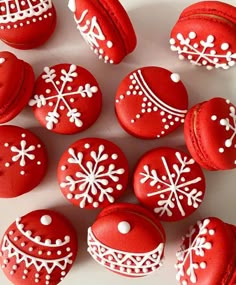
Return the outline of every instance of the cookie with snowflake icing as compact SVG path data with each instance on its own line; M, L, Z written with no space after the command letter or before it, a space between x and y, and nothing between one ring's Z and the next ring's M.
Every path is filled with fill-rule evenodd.
M199 66L204 66L209 70L216 68L228 69L236 64L236 39L235 35L236 31L236 7L229 4L218 1L202 1L191 5L183 10L177 22L172 29L170 42L172 50L178 53L180 60L187 59L193 64Z
M179 251L177 253L177 262L176 266L177 272L177 279L181 285L214 285L218 284L225 285L232 285L236 284L236 227L232 225L224 223L223 221L215 217L210 217L197 222L195 225L191 226L187 234L183 237L183 241Z
M188 106L188 95L185 87L180 78L179 74L173 73L161 67L150 66L137 69L130 73L123 79L118 88L115 101L115 109L118 120L121 125L126 131L132 135L140 138L149 139L159 138L169 134L178 128L184 121Z
M60 160L57 172L60 188L65 198L73 204L81 208L101 208L113 203L123 194L127 187L129 171L128 166L128 162L122 150L116 145L108 140L97 138L85 138L75 142L65 151Z
M156 272L163 262L165 243L165 233L161 224L154 214L148 210L138 205L126 203L116 203L118 204L111 205L102 210L93 224L88 230L88 251L94 260L109 270L127 277L142 277Z
M126 56L134 50L136 46L136 37L134 29L129 17L124 8L118 0L108 1L110 0L70 0L68 5L70 9L74 14L74 18L78 29L80 33L93 52L102 60L106 63L117 64L121 62L125 56Z
M51 210L44 209L34 211L16 219L9 227L6 231L1 241L0 250L0 264L3 271L9 280L16 285L31 285L35 284L42 285L56 285L64 279L74 263L78 249L77 235L69 220L65 217L57 212Z
M62 134L71 134L83 131L91 126L97 119L100 114L102 106L102 96L100 88L94 76L87 70L82 67L71 64L59 64L52 67L45 67L43 72L37 79L34 90L34 94L28 104L32 106L35 116L42 125L51 131Z
M205 192L205 177L200 167L192 158L189 154L179 150L171 148L162 148L153 149L144 154L139 161L134 172L133 185L135 194L141 203L157 214L160 220L167 221L177 221L185 218L192 214L201 205Z
M56 23L56 11L54 6L51 0L2 0L0 3L0 39L8 45L18 49L31 49L43 44L50 38L53 33L55 29Z
M185 141L189 151L195 160L204 168L208 170L224 170L236 168L236 108L230 101L220 97L216 97L204 102L194 105L188 112L184 126Z
M16 126L8 125L0 126L0 186L0 198L12 198L23 194L35 188L42 180L46 174L47 166L47 155L45 147L41 140L30 131Z

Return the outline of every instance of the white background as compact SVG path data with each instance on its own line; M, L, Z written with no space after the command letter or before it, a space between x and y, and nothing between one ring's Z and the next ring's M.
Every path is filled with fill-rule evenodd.
M206 71L205 68L194 67L186 61L179 61L177 55L169 49L169 34L183 8L194 2L185 0L122 0L121 2L127 10L137 33L138 43L136 50L121 63L117 66L107 65L97 59L84 42L76 28L72 14L67 7L67 1L61 0L54 0L58 15L58 22L56 30L52 38L43 46L34 50L22 51L13 49L0 42L0 50L7 50L13 52L19 57L33 65L36 76L40 74L45 66L50 66L60 63L73 63L87 68L97 79L103 92L103 111L97 122L88 130L76 135L64 136L55 134L41 127L34 117L30 108L26 108L20 115L9 123L30 129L44 141L49 153L49 168L46 176L42 183L32 191L20 197L12 199L0 199L0 236L2 236L7 227L19 216L23 215L30 211L42 208L49 208L59 211L69 218L76 228L79 238L79 253L75 264L61 285L88 284L116 285L125 284L130 285L153 284L176 284L174 264L176 260L175 253L181 242L181 237L191 224L202 218L209 216L216 216L230 223L235 223L236 219L235 209L236 189L236 170L216 172L205 172L207 184L207 191L204 201L198 211L184 221L173 223L163 223L167 234L167 240L164 266L154 274L145 278L129 279L110 272L96 263L86 252L86 230L93 222L98 212L94 211L82 210L71 205L62 195L59 189L56 177L57 164L61 155L69 145L80 138L89 137L99 137L108 139L120 146L129 159L131 173L139 157L148 150L158 146L168 146L185 148L182 128L167 137L158 140L146 141L132 137L119 126L114 113L114 99L117 87L124 76L136 68L151 65L160 66L180 74L189 94L190 107L194 104L215 96L221 96L229 99L236 104L236 66L227 71L220 70ZM135 201L130 182L130 186L122 200L129 201ZM11 284L0 271L0 285L6 285ZM235 4L234 0L224 2Z

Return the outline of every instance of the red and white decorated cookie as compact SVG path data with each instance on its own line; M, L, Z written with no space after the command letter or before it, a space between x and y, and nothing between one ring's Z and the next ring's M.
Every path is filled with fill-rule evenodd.
M171 148L156 148L143 155L137 165L134 173L133 184L135 194L141 203L157 214L160 220L167 221L175 221L183 219L193 213L201 205L205 192L205 177L200 167L189 155L182 151Z
M0 3L0 39L7 44L15 48L22 49L29 49L34 48L42 44L47 41L54 31L56 24L56 13L55 8L51 0L2 0Z
M65 278L74 263L77 254L78 246L77 235L73 227L67 219L62 215L54 211L44 209L31 212L22 217L18 218L6 231L2 239L0 247L0 264L4 273L11 282L16 285L55 285Z
M157 270L162 264L162 260L164 256L165 238L165 233L163 228L158 219L149 211L141 206L125 203L116 204L106 207L99 215L94 223L88 230L88 251L93 258L93 259L106 268L116 273L129 277L141 277L149 275Z
M71 134L83 131L91 126L97 119L100 114L102 106L102 96L101 91L96 80L90 72L82 67L71 64L61 64L51 67L45 67L43 73L38 78L35 85L34 94L35 94L29 102L29 105L33 107L34 114L40 123L49 130L62 134Z
M75 21L77 25L77 28L86 42L97 56L106 63L117 64L121 62L123 58L134 50L136 46L136 35L132 24L127 13L121 3L117 0L109 1L111 0L69 0L69 8L74 14Z
M12 198L23 194L35 188L41 181L46 174L47 166L47 155L45 147L38 137L37 137L28 130L15 126L5 125L0 127L0 162L1 160L0 169L0 198Z
M151 66L152 67L144 67L136 70L127 75L120 84L116 94L115 109L118 120L123 128L130 134L143 139L150 139L159 138L172 132L183 123L188 107L188 95L186 89L180 79L180 75L171 72L163 68Z
M171 40L170 38L171 49L179 54L179 58L182 60L186 58L193 64L199 66L204 66L209 70L217 68L227 69L235 65L236 57L236 7L226 3L218 1L203 1L190 5L189 7L185 8L171 32Z
M127 159L121 149L113 143L107 140L98 138L86 138L77 141L68 148L61 157L58 167L57 175L61 190L66 199L67 199L73 204L81 208L93 208L104 207L114 202L123 194L127 187L129 172Z
M183 241L180 249L177 253L177 260L176 268L178 272L176 276L181 285L190 285L194 284L199 285L236 285L236 227L232 225L224 223L222 220L214 217L210 217L197 222L194 226L190 227L189 232L183 237Z

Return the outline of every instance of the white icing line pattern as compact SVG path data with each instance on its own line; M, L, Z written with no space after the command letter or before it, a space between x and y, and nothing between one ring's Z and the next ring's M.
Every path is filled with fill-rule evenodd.
M175 266L178 271L176 277L179 282L182 278L182 285L197 284L198 279L197 276L197 270L204 270L207 268L207 264L205 260L205 256L206 252L212 249L212 243L207 240L206 236L210 235L211 236L215 235L215 230L210 229L210 219L206 219L201 222L199 221L195 227L191 227L188 234L182 239L187 239L187 245L183 244L180 251L176 253L178 262ZM194 261L194 256L201 257L202 261L198 263ZM188 278L190 281L189 283Z
M95 261L102 265L111 270L125 275L137 277L145 276L152 273L158 269L162 264L162 257L164 248L164 244L160 243L158 247L153 250L153 251L145 253L132 253L116 250L105 245L98 241L92 232L92 228L88 228L88 251Z
M182 110L174 108L162 101L158 96L158 95L153 92L146 82L141 70L139 70L130 75L131 83L128 90L125 95L120 95L119 99L116 100L116 104L118 104L122 101L125 100L126 96L143 96L143 102L140 107L140 110L131 121L131 123L135 123L136 121L140 119L148 113L159 112L162 117L163 117L162 121L164 125L164 129L167 130L177 122L184 123L184 119L187 112L187 110ZM161 134L157 134L158 138L165 134L165 131L162 131ZM171 76L174 78L178 81L175 76Z
M180 32L176 36L178 40L180 45L176 44L176 39L172 38L170 39L171 49L173 51L177 51L179 55L180 60L187 58L192 64L200 66L205 66L209 70L216 68L228 69L235 65L236 53L232 53L230 50L230 44L223 41L220 47L222 54L217 54L216 48L214 43L216 38L212 35L208 35L207 40L199 40L197 34L191 31L186 39ZM194 60L193 57L198 57Z
M93 208L97 208L106 198L110 203L114 203L114 198L111 194L115 191L121 191L123 187L120 183L119 185L120 176L125 173L125 169L121 168L117 169L116 168L115 164L111 163L110 164L104 163L110 157L106 152L104 145L99 145L97 152L91 149L90 154L91 160L86 162L83 161L84 157L84 152L78 152L77 155L72 147L68 151L70 155L68 162L70 164L77 164L80 170L75 173L75 179L71 176L67 176L65 181L59 185L63 188L67 188L68 186L70 193L66 195L69 200L73 199L77 200L81 200L79 206L83 209L88 203L93 204ZM119 159L118 155L114 153L110 156L114 161ZM109 184L111 182L115 182L115 187L110 187ZM95 196L100 192L98 199L94 200L94 196ZM89 149L90 145L86 143L85 148Z
M88 18L85 22L85 19L89 12L89 10L88 9L83 11L79 19L75 19L77 26L77 28L82 36L86 42L90 47L94 53L99 57L97 58L104 60L105 63L109 63L113 64L114 62L106 53L105 55L105 50L100 47L99 42L103 42L106 41L106 45L109 50L113 47L113 42L109 40L107 40L103 32L101 27L98 22L96 15L92 17L90 21Z
M157 170L151 168L147 165L143 165L144 172L139 173L143 178L139 179L141 184L149 183L151 187L153 187L158 190L147 194L147 197L159 196L158 197L157 207L153 210L160 216L166 215L170 218L173 214L172 209L177 207L180 213L183 218L186 214L181 201L187 200L187 204L189 207L198 208L202 200L203 192L198 190L194 187L190 192L190 187L194 186L203 179L201 177L197 177L191 180L186 179L184 176L185 173L191 173L191 165L195 164L195 161L186 157L182 157L180 153L176 151L175 155L178 161L178 164L176 163L172 165L173 173L171 169L168 165L165 157L162 156L161 159L165 169L167 176L164 175L161 177L158 176Z
M61 69L60 81L55 79L57 75L55 70L48 67L44 67L44 73L42 77L45 81L45 83L50 84L50 87L56 91L56 95L53 95L48 97L44 97L44 95L34 95L34 98L29 101L29 106L35 106L38 108L40 108L47 105L51 107L54 106L53 110L48 112L45 118L46 122L47 122L46 126L48 130L53 130L55 126L59 123L60 115L59 110L67 110L67 115L69 122L75 124L79 128L83 126L83 122L80 118L81 114L77 108L70 107L72 106L69 104L74 102L76 96L80 96L82 98L92 98L94 94L98 91L98 86L92 86L88 83L84 86L79 86L77 91L72 91L72 88L69 84L73 82L78 76L76 71L77 67L73 64L69 66L69 71ZM53 91L49 87L44 91L49 94ZM58 88L58 85L61 85L61 88Z

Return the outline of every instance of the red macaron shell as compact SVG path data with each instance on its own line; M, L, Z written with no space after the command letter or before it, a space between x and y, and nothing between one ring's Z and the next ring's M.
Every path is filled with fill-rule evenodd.
M182 124L186 115L188 106L188 95L186 89L180 79L179 75L171 72L163 68L162 67L151 67L144 67L136 70L127 75L122 81L119 86L116 94L115 109L118 120L123 128L130 134L143 139L150 139L159 138L172 132Z
M177 221L187 217L193 213L200 205L204 197L205 191L205 177L199 165L186 153L172 148L156 148L144 154L139 161L134 172L133 183L134 191L136 196L141 203L156 213L159 219L165 221Z
M136 35L129 17L124 8L118 0L113 1L101 0L69 0L69 8L75 13L75 19L77 27L85 41L86 41L97 56L106 62L117 64L121 62L123 58L134 50L136 46Z
M78 141L73 144L65 151L60 160L57 172L58 180L62 192L66 199L75 205L81 208L93 208L104 207L116 201L124 192L127 186L129 173L128 162L124 154L118 146L108 140L97 138L86 138Z
M31 66L27 63L22 60L18 59L15 55L6 51L2 51L4 52L0 52L0 123L4 123L9 121L18 115L23 108L27 105L28 101L32 94L34 86L34 81L35 79L33 70Z
M47 155L46 150L42 142L32 133L28 130L15 126L3 125L5 126L0 126L0 160L1 164L0 169L0 198L12 198L23 194L35 188L41 181L46 174L47 166Z
M236 57L236 7L229 4L217 1L203 1L194 4L186 8L181 14L177 22L171 32L171 38L170 42L172 50L178 52L180 59L188 58L192 64L202 66L200 65L206 66L207 69L220 68L227 69L235 65Z
M149 211L137 205L132 206L132 204L124 203L120 204L115 204L109 207L109 212L106 207L99 215L95 222L88 230L88 250L92 257L99 263L115 273L130 277L142 277L156 271L162 264L162 259L164 255L165 237L164 230L159 221L156 222L156 218L150 218L152 214L145 215Z
M209 170L224 170L236 168L236 108L230 101L220 97L216 97L208 101L193 106L189 111L186 117L186 121L184 127L184 132L186 144L193 158L203 167Z
M38 121L49 130L62 134L71 134L83 131L91 126L97 119L100 114L102 106L102 96L100 88L94 76L87 70L82 67L71 64L59 64L52 67L45 67L43 73L38 78L35 84L34 95L29 102L29 105L33 107L33 111Z
M177 279L180 283L179 284L189 285L193 284L202 285L214 285L218 284L225 285L234 285L236 280L234 276L236 268L236 239L235 232L232 230L233 226L225 223L219 219L214 217L210 217L200 221L190 228L189 232L183 237L183 242L180 249L177 253L177 258L178 260L176 265L177 271Z
M0 249L0 264L4 273L11 282L16 285L30 285L34 284L45 285L55 285L62 281L71 268L76 258L78 247L77 235L74 228L64 216L54 211L42 209L31 212L22 217L18 218L6 231L2 239Z
M56 23L56 11L54 6L51 0L22 0L24 1L15 0L9 1L5 0L0 3L0 39L8 45L18 49L31 49L41 45L48 40L53 33L55 29Z

